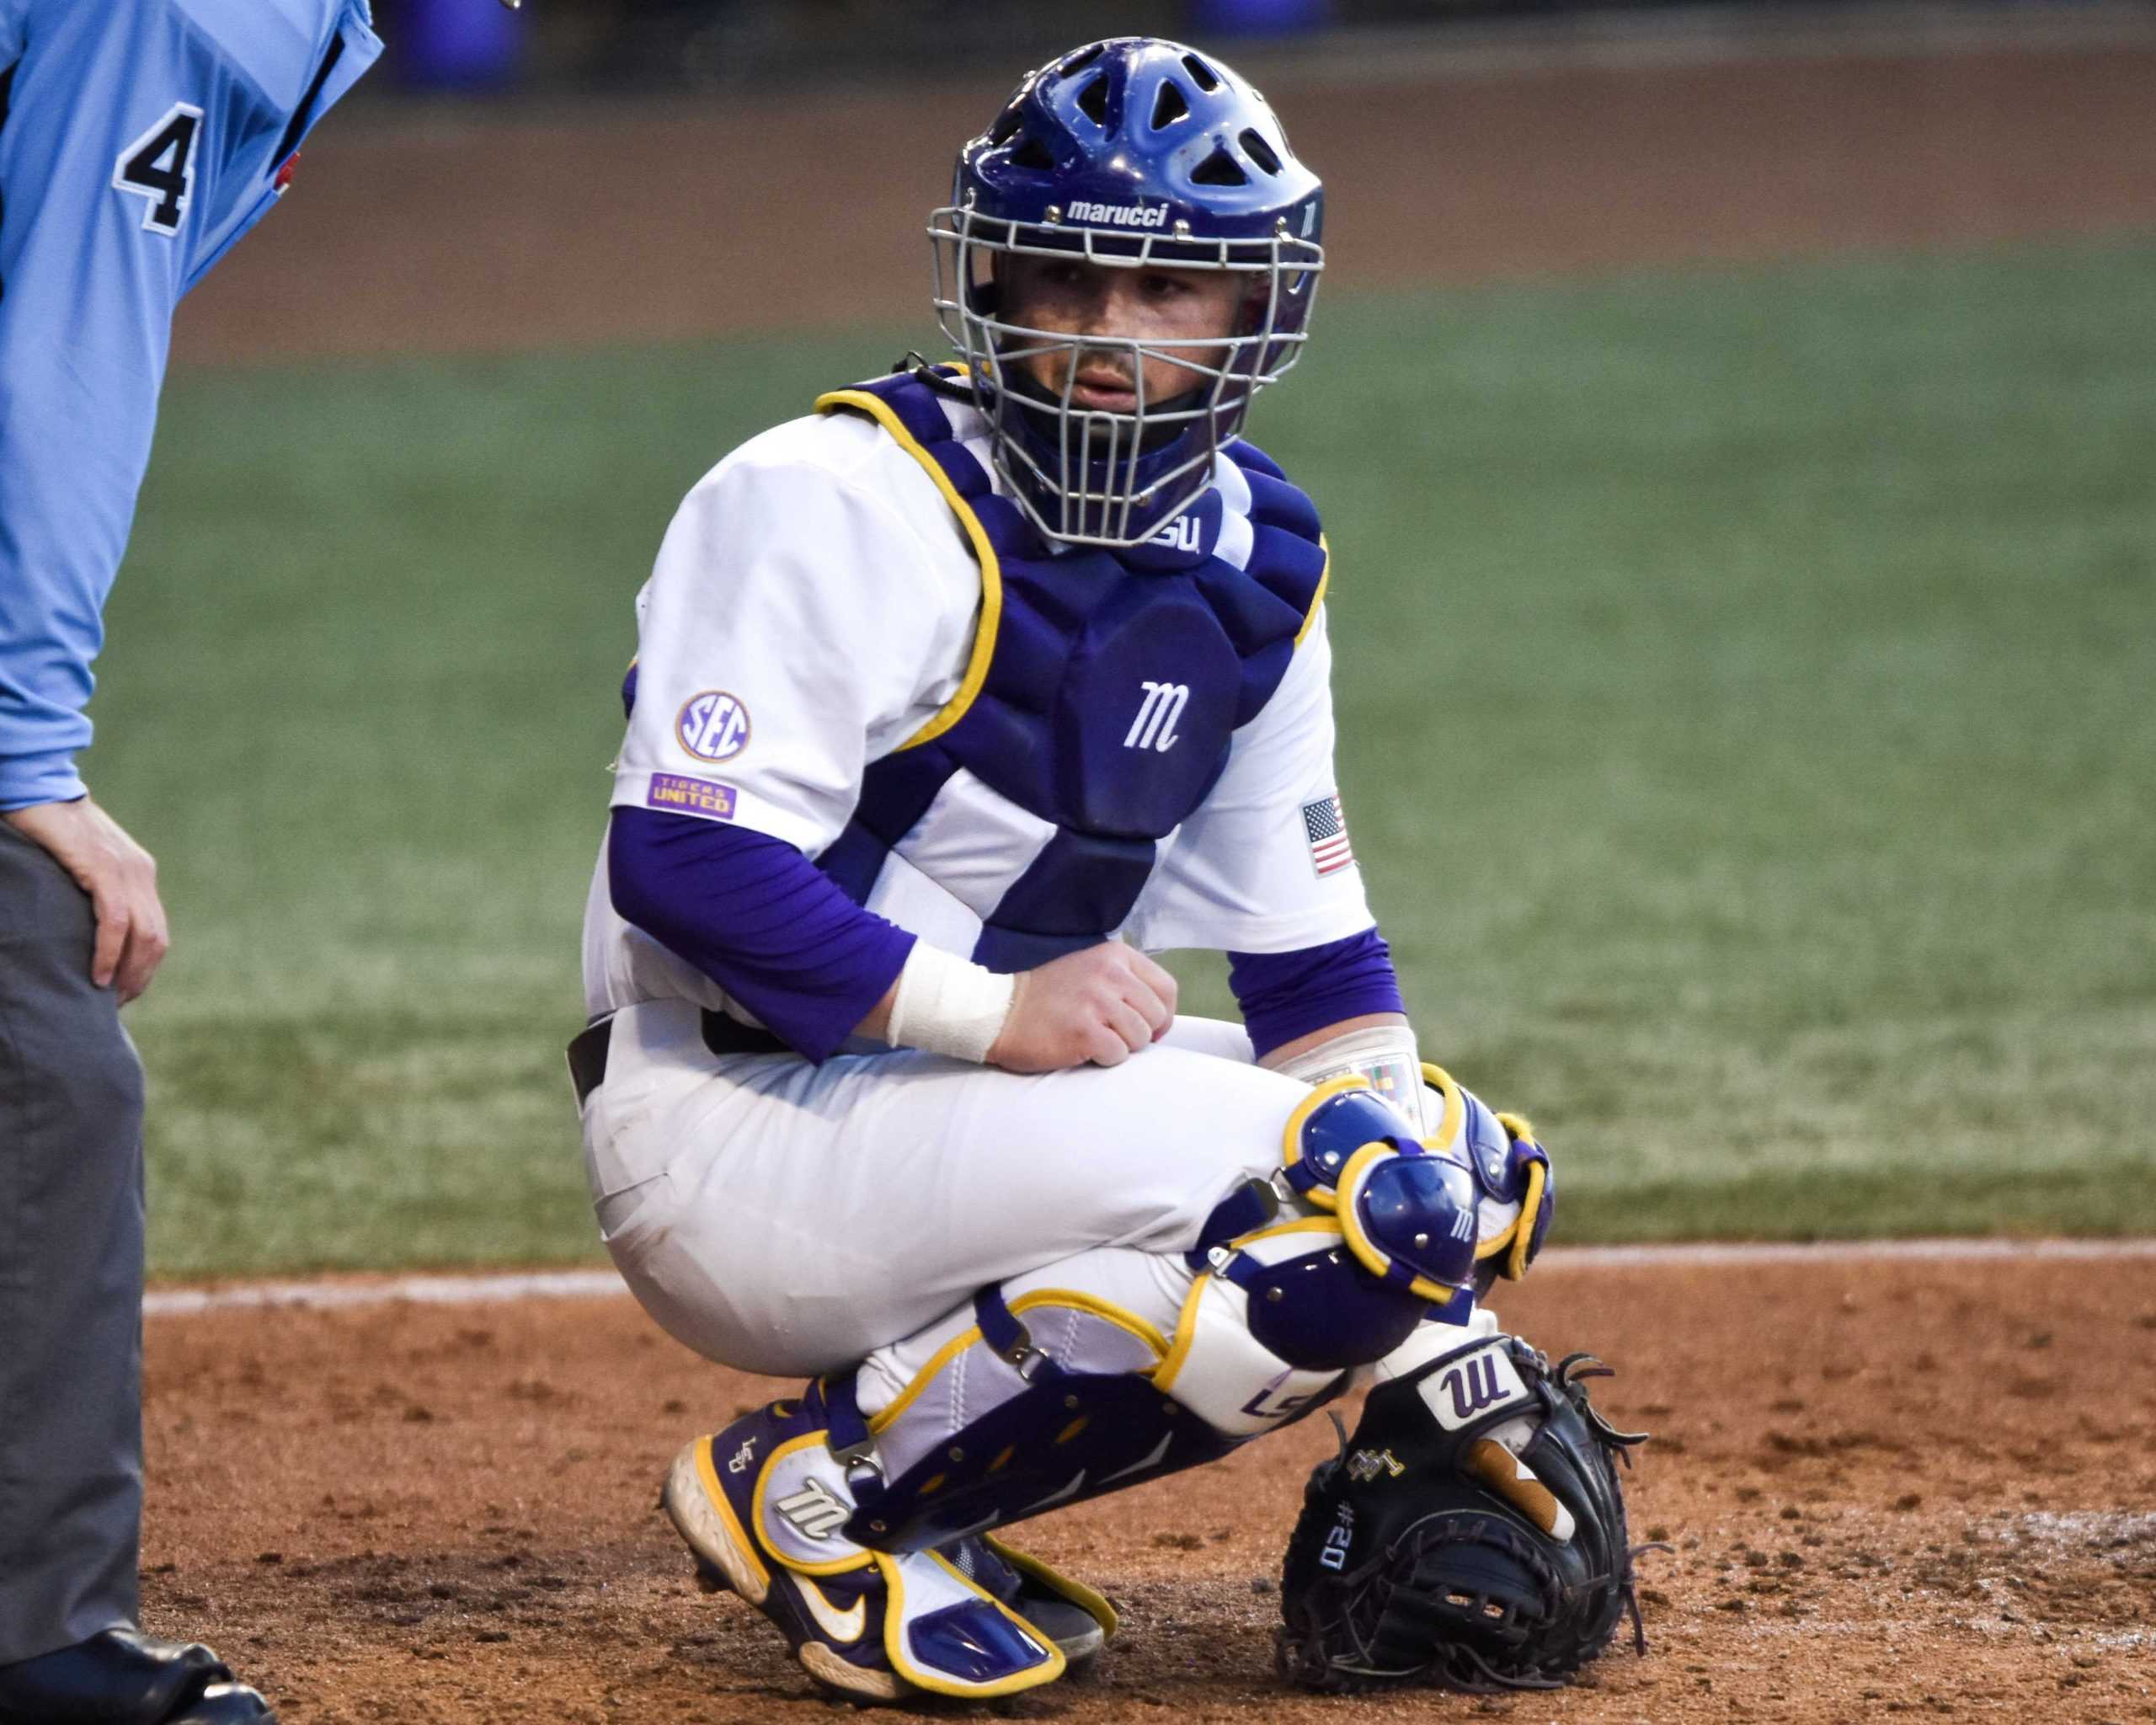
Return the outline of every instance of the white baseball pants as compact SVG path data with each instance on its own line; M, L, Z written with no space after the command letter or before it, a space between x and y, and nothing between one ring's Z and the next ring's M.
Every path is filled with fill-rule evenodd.
M1283 1128L1305 1086L1251 1064L1251 1044L1240 1026L1180 1017L1166 1039L1118 1065L1027 1077L915 1051L835 1057L819 1068L788 1055L713 1055L702 1044L696 1007L668 1001L627 1007L614 1018L606 1074L583 1112L587 1170L602 1234L615 1263L642 1305L675 1338L708 1359L755 1373L799 1376L843 1369L963 1308L978 1289L1085 1253L1087 1285L1171 1329L1192 1275L1181 1259L1215 1204L1241 1182L1279 1168Z

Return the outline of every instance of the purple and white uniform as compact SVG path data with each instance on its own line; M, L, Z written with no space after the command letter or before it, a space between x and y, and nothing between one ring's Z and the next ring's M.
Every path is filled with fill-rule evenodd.
M1180 1256L1225 1192L1278 1168L1280 1130L1305 1087L1254 1065L1242 1028L1192 1019L1121 1065L1027 1077L846 1036L896 975L913 938L1011 969L1106 937L1150 950L1224 949L1268 1046L1358 1012L1398 1010L1398 991L1337 822L1329 649L1318 592L1261 648L1262 699L1240 724L1251 678L1192 613L1090 635L1064 658L1064 698L1031 722L1004 713L998 734L1025 731L1017 751L1081 759L1076 790L1030 782L989 745L966 758L913 766L993 704L1006 654L1057 665L1023 599L1022 556L983 554L974 527L1026 542L989 474L985 426L970 404L894 386L877 398L948 426L941 466L896 414L835 410L776 427L734 451L688 494L641 595L632 719L616 770L613 839L594 877L584 938L587 1015L613 1024L606 1076L584 1113L588 1174L608 1247L644 1303L686 1343L730 1365L772 1373L829 1371L933 1322L985 1285L1102 1246L1121 1250L1145 1307L1171 1325L1191 1277ZM1247 607L1254 490L1277 485L1222 454L1208 496L1160 536L1164 567L1107 569L1104 553L1036 552L1049 579L1092 568L1106 609L1207 578ZM747 969L700 916L741 873L760 878L777 846L822 864L841 917L802 958L803 990L772 986L772 953ZM1062 851L1100 926L1009 914ZM704 1010L776 1029L796 1052L712 1053L702 1030ZM1136 807L1098 781L1186 761L1182 778ZM697 822L716 830L696 868L664 876L664 846L698 847ZM944 488L957 451L974 461L971 503ZM865 840L862 813L880 800L900 811ZM680 901L652 905L654 871ZM811 901L793 921L828 919L833 905ZM846 951L855 975L830 975L832 948ZM1335 985L1312 985L1315 953Z

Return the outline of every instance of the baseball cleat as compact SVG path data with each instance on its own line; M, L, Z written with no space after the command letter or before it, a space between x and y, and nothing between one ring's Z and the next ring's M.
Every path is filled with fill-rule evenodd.
M793 1574L752 1535L754 1489L761 1461L786 1439L817 1429L797 1402L780 1402L744 1417L719 1434L696 1439L677 1453L662 1491L661 1506L696 1559L698 1585L707 1592L732 1591L764 1614L784 1635L797 1659L815 1680L857 1701L880 1702L900 1700L909 1688L890 1669L882 1650L882 1578L873 1567L821 1579Z
M855 1510L850 1487L824 1440L825 1428L813 1389L808 1398L774 1403L743 1417L720 1433L693 1440L677 1455L661 1491L660 1505L694 1556L700 1587L736 1593L780 1629L798 1663L821 1685L857 1703L891 1702L924 1691L970 1697L994 1696L1053 1680L1067 1669L1059 1635L1033 1622L994 1589L1000 1583L1017 1596L1027 1583L1019 1567L995 1561L985 1583L939 1552L887 1553L857 1546L843 1531ZM1089 1617L1091 1636L1070 1619L1066 1605L1057 1622L1075 1644L1097 1652L1102 1625Z

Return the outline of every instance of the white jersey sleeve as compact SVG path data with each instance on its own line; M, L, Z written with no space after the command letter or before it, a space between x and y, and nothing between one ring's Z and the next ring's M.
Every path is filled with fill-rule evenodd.
M612 804L664 809L754 828L816 856L841 832L858 798L865 766L898 746L950 699L962 680L980 597L979 578L954 517L921 467L870 422L841 414L791 422L743 445L691 491L674 518L638 602L638 644L633 712L616 767Z
M1333 760L1335 728L1330 690L1331 654L1322 606L1268 703L1232 740L1229 762L1212 792L1171 839L1123 930L1124 937L1145 950L1194 948L1259 953L1293 951L1348 937L1374 926L1360 873L1347 845L1344 822L1335 833L1325 830L1340 820Z

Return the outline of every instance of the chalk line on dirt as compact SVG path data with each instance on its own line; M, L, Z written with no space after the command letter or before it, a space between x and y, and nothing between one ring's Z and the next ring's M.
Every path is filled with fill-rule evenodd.
M2104 1240L1929 1239L1812 1243L1627 1245L1552 1248L1536 1265L1542 1276L1577 1269L1689 1268L1732 1268L1771 1265L1882 1262L2047 1261L2156 1258L2156 1238ZM540 1298L595 1298L625 1295L626 1289L611 1268L542 1272L416 1275L387 1279L257 1282L211 1288L163 1288L147 1294L143 1308L146 1317L188 1316L223 1311L273 1308L345 1309L401 1303L456 1306L516 1301Z

